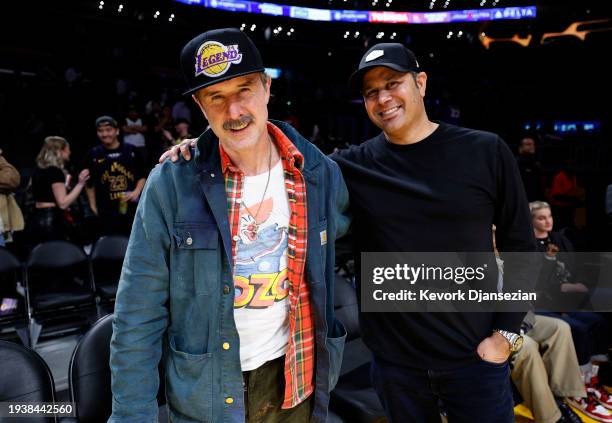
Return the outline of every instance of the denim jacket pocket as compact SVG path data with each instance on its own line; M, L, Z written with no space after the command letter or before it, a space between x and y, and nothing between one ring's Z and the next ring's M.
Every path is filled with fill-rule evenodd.
M174 338L170 337L169 342L169 350L166 365L166 395L173 411L197 421L211 422L213 411L213 392L212 388L213 382L213 360L212 353L198 354L192 354L180 351L176 347Z
M204 222L178 222L174 224L173 243L175 247L173 257L174 262L171 268L176 270L172 280L177 286L179 293L189 296L198 295L209 295L217 289L220 270L220 260L219 233L215 224Z
M347 334L346 330L341 322L336 319L336 324L342 335L337 337L327 337L326 344L329 356L329 386L328 390L331 392L336 385L339 378L342 363L344 347Z

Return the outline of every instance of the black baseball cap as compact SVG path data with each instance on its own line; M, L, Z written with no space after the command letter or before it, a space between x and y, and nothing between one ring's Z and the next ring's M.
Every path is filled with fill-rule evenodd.
M98 128L103 125L110 125L116 128L118 128L118 124L116 120L112 117L107 115L103 115L103 116L98 117L95 122L95 127Z
M363 56L356 71L349 77L349 84L351 88L360 89L364 74L373 67L384 66L400 72L421 72L422 70L413 52L400 43L380 43L371 47Z
M188 95L208 86L237 77L265 70L259 51L251 39L243 32L236 28L224 28L207 31L197 36L188 42L182 50L180 60L182 72L187 85L187 90L183 95Z

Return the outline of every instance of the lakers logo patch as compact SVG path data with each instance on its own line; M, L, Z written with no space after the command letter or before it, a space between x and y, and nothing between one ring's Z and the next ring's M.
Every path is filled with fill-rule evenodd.
M226 73L232 64L236 64L240 63L242 59L242 55L238 50L238 45L230 45L226 46L216 41L206 41L197 51L195 61L195 76L203 74L212 78L218 77Z

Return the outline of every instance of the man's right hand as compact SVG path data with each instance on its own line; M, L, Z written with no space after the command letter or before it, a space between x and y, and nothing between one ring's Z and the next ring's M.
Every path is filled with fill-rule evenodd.
M182 155L185 160L191 160L191 155L190 148L194 148L197 143L197 139L186 139L179 144L172 147L162 154L159 159L159 163L163 163L166 159L170 158L171 162L175 162L179 159L179 154Z

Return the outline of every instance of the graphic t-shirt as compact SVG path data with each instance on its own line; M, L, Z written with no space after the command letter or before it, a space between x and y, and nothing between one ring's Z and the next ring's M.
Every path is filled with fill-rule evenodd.
M289 331L288 319L289 303L289 290L287 276L287 241L290 210L284 180L282 163L280 161L272 168L267 191L265 189L268 173L243 178L242 203L240 210L239 238L234 270L235 299L234 304L234 316L240 339L240 354L242 371L254 370L267 362L286 354ZM265 190L265 198L261 201Z
M91 174L88 184L95 187L96 202L99 213L106 215L119 215L127 213L121 207L120 203L125 193L134 190L139 179L145 177L143 164L133 146L123 143L117 149L111 150L99 145L90 150L85 167L89 169ZM136 203L128 203L129 212L134 212Z

